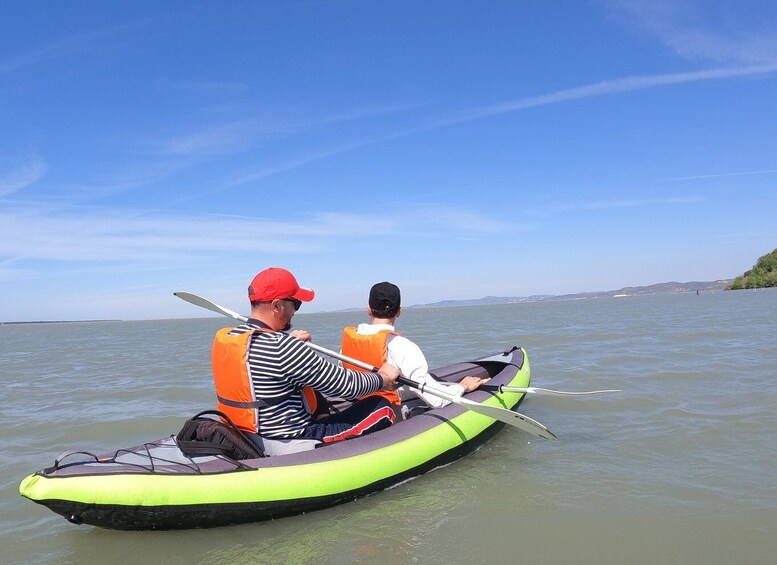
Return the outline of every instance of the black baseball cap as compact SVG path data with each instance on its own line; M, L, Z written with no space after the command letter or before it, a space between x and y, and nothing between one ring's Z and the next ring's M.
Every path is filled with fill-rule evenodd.
M371 288L369 296L369 307L375 312L395 311L399 309L401 305L400 289L395 285L389 282L381 282L376 284Z

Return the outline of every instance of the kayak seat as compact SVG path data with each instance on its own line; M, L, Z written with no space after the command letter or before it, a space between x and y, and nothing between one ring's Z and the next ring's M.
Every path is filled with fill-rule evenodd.
M261 449L265 456L270 456L285 455L299 452L312 450L324 443L314 439L275 439L265 438L257 434L245 432L243 433L256 445Z
M401 417L402 420L406 420L418 415L422 414L428 411L430 408L421 398L414 398L413 399L403 400L400 407Z

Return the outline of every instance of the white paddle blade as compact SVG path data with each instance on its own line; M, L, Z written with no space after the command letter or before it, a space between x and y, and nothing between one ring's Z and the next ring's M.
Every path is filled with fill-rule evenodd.
M498 407L475 402L459 397L450 397L451 401L473 411L513 426L521 429L533 435L547 439L557 439L557 436L544 425L529 417L520 413Z
M505 392L512 392L553 396L583 396L610 393L621 392L621 390L615 389L588 391L561 391L535 387L516 387L504 385L500 389Z
M236 320L245 322L247 318L233 311L218 305L205 298L198 295L182 291L172 293L176 296L190 303L234 319Z

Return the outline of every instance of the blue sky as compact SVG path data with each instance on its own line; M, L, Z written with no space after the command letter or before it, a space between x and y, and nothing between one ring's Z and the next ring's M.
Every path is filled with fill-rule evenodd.
M398 283L406 305L450 299L584 292L671 281L710 280L736 277L777 245L777 3L760 1L422 2L367 2L355 1L261 2L4 2L0 12L0 321L121 318L146 319L211 315L173 297L172 291L187 290L245 312L245 289L255 273L268 266L284 266L318 294L307 312L364 306L369 286L384 279Z

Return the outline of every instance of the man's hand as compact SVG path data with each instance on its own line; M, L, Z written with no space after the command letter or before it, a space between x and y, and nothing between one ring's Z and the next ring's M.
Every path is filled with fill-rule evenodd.
M294 330L289 333L289 335L298 339L302 341L311 341L312 337L310 333L306 330Z
M380 368L377 373L383 378L383 388L389 388L394 386L398 377L400 374L399 370L395 367L385 362Z
M464 389L465 393L474 391L475 390L490 379L471 376L465 376L459 383Z

